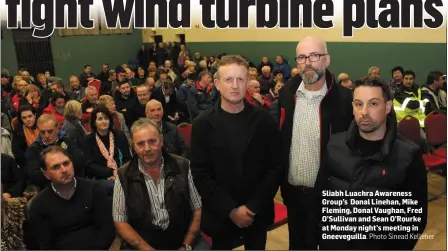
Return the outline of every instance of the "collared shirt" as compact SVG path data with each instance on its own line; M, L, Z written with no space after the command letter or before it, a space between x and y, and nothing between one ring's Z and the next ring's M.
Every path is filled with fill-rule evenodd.
M63 197L61 193L56 189L53 183L54 182L51 182L51 186L54 192L59 196L64 199L69 200L71 199L74 194L76 190L77 185L77 181L75 177L74 180L74 185L70 192L69 196L68 197L68 198Z
M316 179L320 164L320 113L319 108L322 100L328 90L326 82L322 89L317 91L309 91L305 89L305 85L302 81L296 93L297 97L295 106L293 126L290 153L288 180L291 185L313 187Z
M146 174L141 165L140 160L138 161L139 169L143 174L151 203L152 223L164 230L168 228L169 224L169 217L165 203L165 191L164 189L165 185L164 162L162 158L162 167L161 167L159 180L157 183L147 174ZM119 179L115 179L115 183L113 199L113 220L119 222L127 222L127 217L124 193L122 186ZM190 200L190 209L193 211L202 207L201 199L195 187L190 170L189 169L188 177Z

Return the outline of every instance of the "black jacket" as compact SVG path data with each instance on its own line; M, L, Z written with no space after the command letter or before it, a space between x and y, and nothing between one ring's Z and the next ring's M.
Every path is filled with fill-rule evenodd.
M107 160L103 157L96 141L96 133L92 132L87 135L83 140L82 144L85 158L86 167L85 174L87 178L106 179L113 175L113 169L107 167ZM117 130L113 130L108 133L114 133L114 142L115 146L114 155L114 159L118 167L131 160L131 154L129 146L127 139L125 135L122 131ZM109 149L109 142L103 142L107 149Z
M27 171L32 184L37 186L42 189L48 185L49 181L43 174L41 170L40 153L49 146L44 144L39 135L35 142L29 146L27 150L25 155L27 160ZM75 170L75 174L78 178L83 175L84 171L83 172L85 162L83 156L78 149L70 140L66 135L64 131L60 129L57 142L54 144L65 148L73 161L73 163Z
M14 158L9 155L1 153L1 180L3 187L3 193L9 193L13 197L22 197L26 187L27 183L26 177L25 177Z
M173 154L189 159L189 150L185 143L183 136L180 134L177 128L174 124L164 121L162 121L162 129L164 144L164 149L169 153Z
M231 221L229 216L232 210L240 206L245 205L256 214L252 227L260 230L272 224L274 217L273 199L277 191L279 183L279 154L281 150L280 135L275 121L267 111L246 104L248 120L247 131L242 133L249 136L246 144L242 146L242 168L236 168L238 162L233 158L229 150L232 146L228 139L233 136L222 132L227 131L221 122L220 113L221 100L219 100L212 108L203 112L194 120L192 128L191 151L191 166L194 182L203 201L203 205L201 225L202 230L210 235L221 234L226 231L237 231L241 230Z
M347 225L347 222L337 223L321 223L322 216L330 216L330 214L322 213L323 207L331 208L335 206L322 206L323 199L336 200L346 200L350 204L335 207L353 210L355 208L391 208L398 209L403 208L405 213L391 214L406 217L421 217L421 222L402 223L396 221L392 223L376 222L371 221L366 223L358 222L348 224L353 226L366 225L392 226L399 225L408 226L415 225L419 227L418 231L411 231L411 233L423 233L427 220L427 180L426 169L419 146L407 139L397 134L397 121L391 116L387 117L387 131L379 146L379 151L372 155L363 153L359 145L360 139L358 125L353 121L348 131L336 134L331 137L327 147L326 155L319 171L315 186L315 200L312 204L316 207L310 219L313 223L316 238L310 238L309 241L318 240L320 249L327 249L362 250L369 249L380 250L389 249L412 250L419 239L395 240L374 240L370 239L364 240L331 240L319 238L322 228L319 224L325 224ZM351 206L351 199L362 200L360 199L398 200L402 205L395 205L381 206L370 204L366 206L362 205ZM373 196L369 194L364 197L350 196L344 194L334 197L322 196L323 191L360 191L373 192ZM422 213L412 213L407 211L407 207L401 199L410 199L418 201L418 206L411 206L416 209L422 208ZM375 191L386 192L400 191L405 192L413 193L407 196L375 196ZM384 217L389 215L372 212L355 215L340 214L346 216L359 216ZM400 235L406 234L406 230L402 232L397 231L391 232L383 229L381 233L389 237L390 233ZM350 234L362 233L369 237L369 233L359 230ZM347 234L346 232L326 231L331 234ZM311 245L307 248L314 249L315 245ZM339 214L332 214L335 218Z
M326 81L328 92L322 100L320 107L320 124L321 136L320 140L321 152L321 159L331 134L346 131L354 117L353 116L352 100L353 95L350 89L342 87L336 83L333 74L327 70L326 73ZM283 161L284 178L283 182L287 184L287 178L289 167L289 158L294 116L295 104L295 97L297 90L303 80L300 75L297 75L289 80L287 84L279 90L278 107L279 124L281 129L281 136L283 144L282 163Z
M156 242L160 244L157 240L153 240L154 236L153 232L160 232L160 228L153 226L152 221L152 214L147 212L151 210L151 202L147 187L143 175L138 166L138 157L136 156L128 163L118 170L118 176L123 189L126 203L126 210L129 224L145 241L157 249L162 249L174 250L179 248L182 244L191 222L193 213L190 206L190 197L188 180L189 166L188 160L174 155L169 154L163 151L165 180L165 189L164 194L165 206L169 214L169 228L163 232L170 236L169 242L161 244L162 246L154 246ZM130 247L125 242L124 247Z
M172 121L167 117L170 116L174 117L176 113L183 111L180 109L181 107L178 102L176 93L174 90L172 95L170 95L170 102L166 103L165 95L162 91L163 86L157 88L153 90L151 97L151 99L154 99L160 102L161 102L163 109L163 114L164 112L163 119L165 121Z

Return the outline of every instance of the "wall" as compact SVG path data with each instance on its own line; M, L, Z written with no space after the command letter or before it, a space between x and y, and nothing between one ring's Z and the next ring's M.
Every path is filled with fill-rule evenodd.
M101 69L103 63L109 63L112 69L121 64L130 62L129 60L135 59L142 42L140 30L134 30L132 34L103 35L91 36L78 36L62 37L58 35L53 35L51 40L52 46L53 56L56 74L66 80L73 74L79 75L82 71L85 64L91 64L93 72L98 73Z
M61 37L55 33L51 38L51 43L56 76L63 78L64 82L68 83L68 77L73 74L78 75L82 73L83 67L86 63L92 65L92 70L96 73L100 71L103 63L109 63L112 68L118 65L129 62L129 60L135 59L138 50L142 43L141 36L141 30L134 30L132 34L103 35L89 36L71 36ZM17 62L12 34L11 30L3 29L4 38L1 42L1 66L10 70L13 75L17 72Z
M252 22L252 28L244 29L204 29L198 20L192 24L192 29L156 29L155 34L162 35L165 41L171 41L176 40L176 34L185 34L187 46L191 52L199 52L203 55L216 55L224 52L228 54L242 54L255 64L260 62L261 56L266 55L274 62L276 55L283 55L294 66L295 48L298 41L307 36L312 35L321 37L327 41L331 60L330 70L337 74L341 72L347 72L353 78L358 78L366 74L369 67L373 65L379 66L382 70L382 76L387 80L391 78L390 70L399 64L406 69L413 70L416 74L418 84L423 84L429 71L436 70L447 71L447 59L446 40L447 36L446 23L439 29L375 29L363 28L354 30L354 37L344 38L341 22L336 19L334 28L324 30L315 28L307 29L282 29L278 28L270 29L255 29ZM150 42L150 36L155 33L147 29L142 31L142 38L144 42Z
M15 46L14 44L11 30L8 30L2 26L3 38L1 41L1 53L0 51L1 57L1 68L5 68L9 70L11 74L15 74L17 71L17 60L15 52Z

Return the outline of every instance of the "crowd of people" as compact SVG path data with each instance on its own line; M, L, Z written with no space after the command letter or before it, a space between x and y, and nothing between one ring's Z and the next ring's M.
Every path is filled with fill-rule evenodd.
M421 154L428 149L424 143L419 147L397 133L397 124L408 115L423 121L428 114L435 112L446 113L446 75L436 70L428 74L426 83L421 87L414 83L416 77L413 71L397 67L391 70L392 80L384 81L379 66L369 67L367 76L353 81L346 72L337 76L329 70L330 54L324 41L315 37L307 37L299 42L296 49L296 67L291 67L281 55L272 62L264 55L257 67L243 57L225 54L203 57L198 51L192 57L184 44L159 43L148 49L143 45L137 55L139 65L122 64L112 69L106 62L98 74L92 73L92 65L85 65L81 74L70 76L68 83L46 71L34 77L24 68L15 76L5 69L1 72L2 111L2 246L6 249L108 249L117 235L122 240L121 249L178 249L182 250L203 249L230 250L241 242L249 250L262 250L266 248L267 230L274 221L274 198L279 188L288 212L289 248L293 250L314 249L412 249L418 240L348 240L322 239L322 190L371 191L375 190L411 192L422 211L407 214L422 218L415 233L420 234L425 230L428 209L426 170ZM191 125L191 141L183 137L178 128L184 125ZM212 247L206 245L201 232L212 238ZM424 142L424 124L422 124L422 142Z

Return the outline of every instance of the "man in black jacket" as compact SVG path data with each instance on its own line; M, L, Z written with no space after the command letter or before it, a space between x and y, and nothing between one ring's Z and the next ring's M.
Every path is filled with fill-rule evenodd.
M203 112L194 120L192 128L191 153L191 166L195 183L203 200L202 230L212 238L214 250L230 250L237 245L238 240L243 239L246 250L265 249L267 231L267 227L273 223L274 217L273 200L279 185L279 169L280 137L276 123L267 111L254 107L244 102L248 80L247 61L238 56L226 56L221 59L217 72L218 77L215 81L216 88L222 93L222 98L211 108Z
M39 131L39 135L35 142L29 146L25 154L27 161L27 171L32 184L42 189L47 186L49 182L41 171L41 163L37 161L40 157L42 151L48 147L53 145L57 145L62 147L68 151L74 161L75 172L76 176L83 176L84 170L84 166L82 149L77 149L70 141L67 137L64 131L59 129L57 119L52 115L46 113L39 117L36 123Z
M41 158L34 159L35 162L41 162L42 170L46 178L50 180L50 185L41 191L37 196L33 198L29 212L29 223L34 237L40 250L61 250L68 249L91 250L104 250L108 249L114 238L115 234L112 217L111 202L108 198L106 192L97 182L81 178L75 178L73 163L72 159L62 147L58 146L52 146L43 150Z
M282 195L288 210L289 250L296 250L305 249L305 241L307 237L307 221L310 204L310 197L319 168L321 157L331 134L347 130L353 118L352 101L352 94L350 90L337 84L332 73L326 70L330 63L330 59L325 42L318 38L308 37L300 41L296 49L298 74L287 83L279 92L278 106L279 124L283 141L283 154L281 155L284 173L282 187Z
M427 180L426 169L419 146L407 139L397 134L397 122L390 114L393 108L392 97L388 84L373 78L369 77L356 83L354 90L354 98L353 105L355 118L347 132L338 133L332 136L327 146L326 154L315 185L314 215L309 219L314 222L310 231L316 233L315 238L309 238L310 243L317 240L320 250L326 249L361 250L371 249L378 250L396 249L403 250L412 250L426 227L427 217ZM343 226L347 225L351 226L353 230L336 230L329 225ZM329 222L324 219L330 217L339 218L346 218L345 222ZM337 206L322 203L326 201L345 201L348 202ZM333 239L334 236L350 236L351 238ZM354 223L348 219L357 219ZM386 214L388 209L393 214ZM361 218L367 219L361 222ZM332 212L333 207L337 209ZM366 201L370 203L361 203Z
M141 250L189 250L200 245L201 199L194 185L188 160L178 156L170 154L163 150L163 135L158 125L146 118L141 118L135 122L131 128L132 143L136 154L133 159L118 170L118 178L115 182L113 201L113 216L117 233L125 241L122 246L122 250L136 249Z

